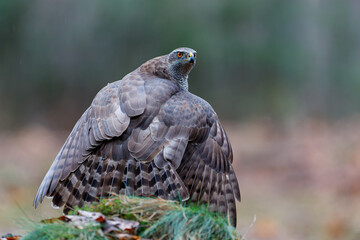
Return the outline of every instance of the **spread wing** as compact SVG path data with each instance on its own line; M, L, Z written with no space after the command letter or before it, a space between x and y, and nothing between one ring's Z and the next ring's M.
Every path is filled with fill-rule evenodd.
M180 176L183 180L185 185L189 190L191 196L191 200L200 203L207 203L212 211L228 215L231 223L236 227L236 206L235 199L240 200L240 192L236 176L232 167L232 150L226 134L216 117L213 124L210 129L210 133L202 144L189 143L188 147L178 171Z
M105 141L117 136L122 135L129 125L131 116L132 117L143 113L146 107L146 97L144 83L140 77L135 74L124 77L124 80L128 77L130 81L119 81L109 84L100 91L94 99L90 107L84 113L78 121L61 149L43 180L34 199L35 208L43 200L45 196L51 196L58 185L59 181L63 181L83 163L88 159L93 149L95 149Z
M176 146L177 151L181 160L172 164L178 166L177 171L189 192L191 200L195 202L208 204L211 211L218 212L222 214L228 215L231 223L236 227L236 206L235 199L240 200L240 192L237 179L231 164L233 159L232 149L225 131L221 125L216 114L209 104L203 100L193 95L187 94L188 95L179 97L181 100L175 98L171 99L160 114L165 124L173 128L180 128L180 136L188 143L184 151L179 151L182 147ZM177 139L178 137L172 138Z
M148 137L141 137L134 142L136 146L129 143L129 149L137 159L146 159L153 151L144 151L144 145L148 149L156 148L159 143L162 149L156 154L153 161L157 167L161 168L169 162L176 168L179 175L187 190L192 201L209 204L210 210L229 216L230 223L236 226L236 206L235 199L240 200L240 193L237 179L231 164L233 159L232 150L227 136L218 119L216 114L208 103L186 91L181 91L171 97L162 107L147 129L139 130L139 135Z
M159 128L157 115L165 102L176 92L180 90L179 86L175 83L165 79L145 77L134 71L119 81L108 85L98 93L93 102L78 121L43 180L34 199L34 206L37 207L43 200L45 196L53 197L52 202L54 206L70 208L85 203L89 203L112 192L123 194L147 196L154 195L169 199L180 198L184 200L189 199L189 194L177 173L176 168L170 162L173 158L168 154L174 154L171 149L180 143L186 146L186 142L177 138L172 140L175 128ZM180 157L176 151L176 157ZM165 158L170 160L165 162Z

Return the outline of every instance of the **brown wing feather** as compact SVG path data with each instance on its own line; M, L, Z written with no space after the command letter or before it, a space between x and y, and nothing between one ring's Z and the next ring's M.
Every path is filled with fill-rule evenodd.
M50 168L41 184L34 200L35 207L43 200L46 195L51 196L59 181L65 180L71 172L75 171L88 157L92 150L98 147L102 142L121 135L128 128L130 121L130 116L143 113L146 106L146 95L144 95L144 82L135 73L135 77L129 75L122 80L109 84L100 91L94 99L91 105L78 121ZM134 98L135 92L139 92L139 96Z
M232 161L232 151L225 132L216 117L214 117L214 122L207 137L200 145L196 143L190 143L186 151L183 159L178 171L185 184L188 188L193 201L209 204L209 208L213 211L216 211L229 216L230 222L234 225L236 225L236 206L235 199L240 200L240 193L238 183L234 172L231 165Z
M240 192L236 177L231 165L233 158L232 150L228 138L215 113L209 104L203 100L185 91L176 94L169 99L160 111L158 116L150 125L152 139L158 140L162 139L164 148L163 154L158 154L155 158L155 163L158 167L162 167L166 162L171 162L179 174L190 194L192 201L209 204L211 210L223 214L228 215L232 224L236 225L236 206L235 199L240 200Z
M40 186L34 201L35 207L41 202L45 196L53 196L53 204L60 207L65 204L67 209L77 205L90 202L107 195L111 192L133 195L137 193L144 195L158 195L171 199L180 196L183 200L188 199L189 195L174 167L166 159L161 168L151 161L158 156L164 156L164 150L169 155L168 145L173 158L180 144L184 149L185 143L175 139L175 145L165 137L169 135L174 136L174 131L169 131L165 125L159 125L160 128L149 127L163 104L176 92L180 89L179 85L164 79L155 79L146 87L146 83L136 71L133 75L127 75L123 80L110 84L98 93L89 109L84 113L75 126ZM77 171L86 163L88 164L80 176ZM154 183L150 191L145 185L149 182ZM140 187L137 186L136 177L140 174ZM181 159L182 153L176 155L178 163ZM106 165L108 161L112 162L110 168ZM148 165L141 165L141 161L145 162ZM152 170L148 169L151 164Z

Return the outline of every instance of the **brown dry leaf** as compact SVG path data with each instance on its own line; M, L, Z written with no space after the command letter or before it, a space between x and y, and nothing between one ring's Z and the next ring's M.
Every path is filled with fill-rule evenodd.
M92 212L80 210L79 209L78 214L81 216L83 216L91 219L98 222L105 222L105 217L102 213L98 212Z
M9 234L7 234L3 236L0 238L0 240L16 240L21 238L21 236L17 235Z
M135 221L126 220L118 217L109 218L105 217L102 213L96 212L91 212L79 210L78 213L80 215L68 215L61 217L63 221L63 219L67 222L71 221L71 224L80 229L82 229L90 224L98 226L103 223L102 227L105 233L112 233L116 234L125 232L132 234L136 233L139 226L139 222ZM51 223L55 220L59 219L49 219L48 222Z
M104 216L101 216L97 218L94 220L100 223L104 223L106 220Z
M80 229L84 229L84 227L89 226L91 224L95 226L99 225L100 223L96 221L97 220L85 216L67 215L65 216L71 220L71 224Z
M59 220L64 222L68 222L71 220L66 216L61 216L57 218L53 218L41 220L41 223L52 223L56 221L60 221Z

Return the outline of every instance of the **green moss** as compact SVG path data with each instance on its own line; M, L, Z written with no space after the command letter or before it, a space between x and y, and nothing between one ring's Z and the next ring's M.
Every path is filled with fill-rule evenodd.
M78 210L82 210L94 212L102 212L106 217L117 216L129 220L134 220L140 222L140 227L137 233L144 238L184 240L189 239L206 239L204 240L220 239L224 240L231 239L241 239L241 236L237 233L235 228L229 225L227 219L209 211L205 205L199 205L192 204L184 205L175 201L168 201L157 198L148 198L121 196L115 196L110 198L101 200L100 202L85 206L81 208L77 208L69 214L77 214ZM22 239L85 239L110 239L104 236L100 226L89 226L83 229L78 229L69 224L58 221L51 223L41 223L30 226L31 231Z
M44 223L26 222L27 228L32 230L21 239L24 240L31 240L35 239L40 240L63 240L67 239L78 240L108 240L108 238L102 234L101 227L102 226L90 225L87 226L82 229L76 228L72 225L61 221L56 221L52 223Z

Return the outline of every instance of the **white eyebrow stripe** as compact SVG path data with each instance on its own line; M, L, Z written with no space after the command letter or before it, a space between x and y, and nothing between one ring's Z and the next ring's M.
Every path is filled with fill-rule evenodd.
M181 52L179 51L184 52L192 52L193 54L197 52L196 51L190 48L185 47L182 47L178 48L172 51L171 53L177 52Z

